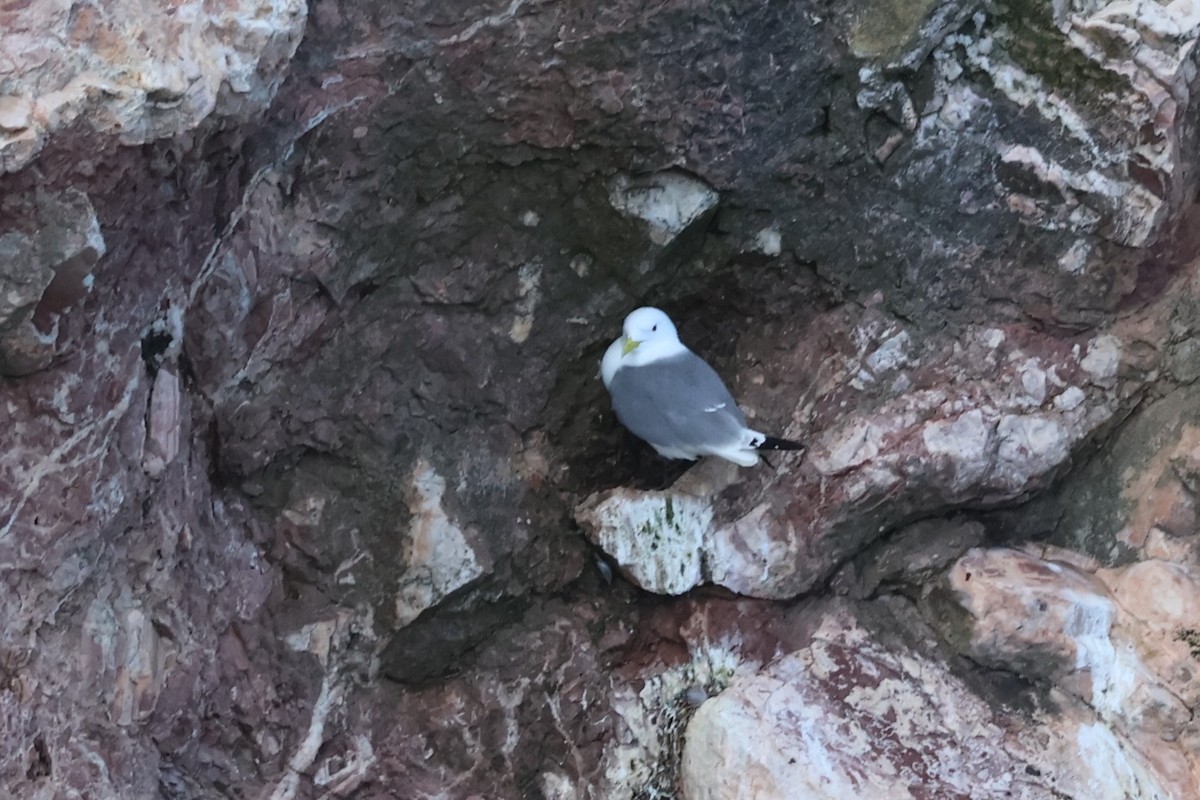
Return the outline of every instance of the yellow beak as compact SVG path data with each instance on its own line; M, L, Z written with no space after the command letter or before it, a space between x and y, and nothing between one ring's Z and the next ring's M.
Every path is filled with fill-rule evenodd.
M623 348L623 355L627 355L639 346L640 342L632 339L626 338Z

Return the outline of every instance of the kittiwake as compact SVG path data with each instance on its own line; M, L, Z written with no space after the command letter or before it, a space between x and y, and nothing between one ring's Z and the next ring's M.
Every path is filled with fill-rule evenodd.
M623 334L610 345L601 362L601 378L611 396L616 417L627 428L666 458L693 460L703 455L715 455L743 466L752 466L759 462L758 450L801 450L802 443L772 437L749 428L739 407L714 369L680 342L675 325L662 310L645 306L630 313L623 323Z

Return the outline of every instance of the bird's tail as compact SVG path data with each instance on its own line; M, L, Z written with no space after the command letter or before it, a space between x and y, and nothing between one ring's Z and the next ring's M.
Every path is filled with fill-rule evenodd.
M795 451L804 450L806 446L804 444L791 440L770 436L764 436L762 441L756 445L756 449L762 451Z

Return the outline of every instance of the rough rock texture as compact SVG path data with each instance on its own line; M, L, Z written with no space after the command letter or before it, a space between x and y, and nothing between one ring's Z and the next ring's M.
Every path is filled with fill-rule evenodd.
M130 145L187 133L211 115L248 122L269 104L303 31L306 9L299 0L272 2L231 2L221 7L185 2L160 8L126 0L96 4L78 4L51 0L8 4L0 13L0 49L6 54L3 92L0 96L0 173L24 169L57 132L77 123Z
M12 227L0 236L0 247L4 260L2 281L3 303L0 314L0 374L19 376L38 371L49 365L55 354L59 315L78 301L92 287L91 269L106 249L97 218L87 196L72 188L58 194L41 192L4 198L4 209Z
M1192 717L1196 699L1193 672L1195 659L1185 639L1200 606L1200 585L1193 570L1179 564L1150 560L1093 576L1046 553L1040 558L1010 550L973 550L960 559L946 578L969 617L969 638L963 650L974 660L989 667L1014 671L1030 679L1048 681L1066 696L1061 702L1078 714L1094 717L1088 724L1107 733L1115 750L1129 754L1131 781L1106 780L1099 783L1114 795L1186 797L1194 791L1197 772L1195 757L1198 731Z
M0 391L8 425L0 460L0 793L11 797L490 798L777 797L826 769L815 796L1195 797L1200 789L1194 762L1196 527L1200 298L1194 53L1200 18L1189 3L938 2L569 4L528 2L79 4L34 0L0 7ZM595 370L624 313L649 301L678 318L683 339L717 366L758 426L811 445L755 471L706 462L688 472L648 462L613 422ZM788 714L832 720L800 737Z
M965 326L954 336L933 334L918 349L907 327L868 310L864 315L828 312L808 327L826 346L813 406L793 412L832 422L812 440L804 464L787 458L776 471L762 471L750 477L722 467L720 479L699 484L686 479L655 495L618 487L588 498L577 517L596 543L623 563L630 558L609 543L645 542L657 567L652 574L669 576L670 584L643 579L629 568L636 584L653 591L678 593L707 580L751 596L786 598L812 589L839 564L877 536L905 521L957 506L988 506L1028 497L1068 465L1071 452L1114 416L1145 383L1145 366L1121 371L1122 339L1115 335L1054 337L1030 331ZM784 373L805 374L812 355L808 340L774 351ZM798 419L785 432L793 437L803 430ZM759 347L766 349L768 336L752 336Z
M990 705L964 682L947 663L871 633L848 611L825 612L810 644L776 660L756 675L734 680L726 691L701 706L689 724L682 762L682 789L687 798L809 797L814 798L858 797L876 800L931 797L972 799L1081 797L1106 798L1184 796L1170 793L1130 747L1084 710L1058 708L1052 715L1035 708Z

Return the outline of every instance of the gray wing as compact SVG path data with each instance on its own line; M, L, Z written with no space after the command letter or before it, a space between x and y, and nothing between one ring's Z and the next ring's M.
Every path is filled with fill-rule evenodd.
M701 453L704 447L727 445L740 439L746 427L742 413L717 373L703 360L691 352L642 366L624 367L617 371L609 387L615 413L623 425L640 438L655 446Z

